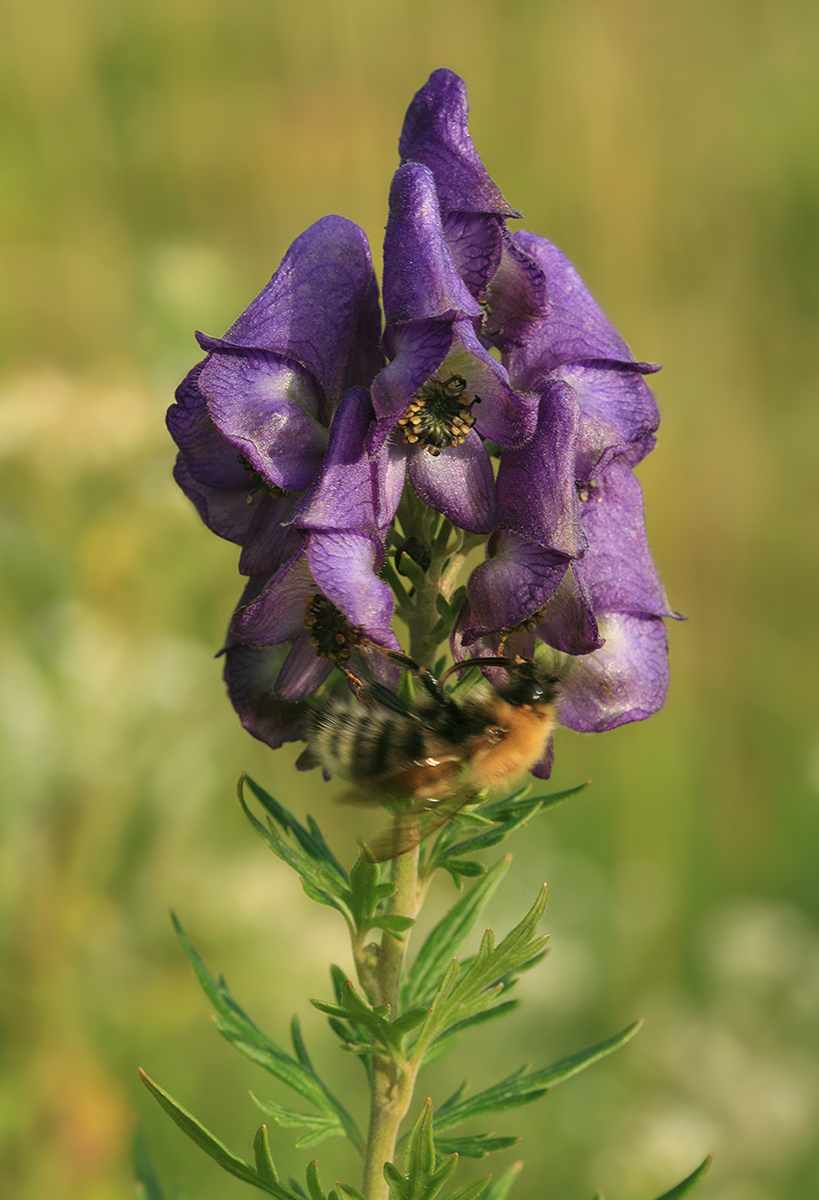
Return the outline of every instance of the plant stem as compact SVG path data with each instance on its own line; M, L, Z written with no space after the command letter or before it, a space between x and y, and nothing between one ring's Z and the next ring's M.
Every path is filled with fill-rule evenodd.
M389 1058L375 1055L372 1066L370 1123L364 1170L363 1191L367 1200L388 1200L388 1187L383 1175L384 1162L392 1161L400 1125L411 1103L417 1069L408 1070ZM397 1014L402 971L407 949L408 931L401 941L385 932L382 938L376 971L377 996L370 996L371 1004L388 1003L393 1016ZM392 879L396 889L389 903L389 915L416 917L419 906L418 877L419 849L417 845L393 860Z

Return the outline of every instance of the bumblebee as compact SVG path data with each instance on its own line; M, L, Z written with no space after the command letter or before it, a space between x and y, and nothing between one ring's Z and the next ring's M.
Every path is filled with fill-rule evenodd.
M423 813L442 809L445 819L485 790L508 786L545 756L556 719L555 708L560 679L543 673L531 660L519 658L478 658L461 661L439 678L407 657L390 652L389 657L412 671L422 696L410 705L379 683L363 684L355 701L335 701L315 714L308 743L311 756L329 772L346 779L363 802L378 802L405 812ZM502 666L508 678L497 687L484 680L459 698L443 687L447 675L474 666Z

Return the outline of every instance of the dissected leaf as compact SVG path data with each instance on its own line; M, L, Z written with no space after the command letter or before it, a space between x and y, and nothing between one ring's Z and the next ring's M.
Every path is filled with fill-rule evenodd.
M460 1156L481 1159L496 1151L507 1149L521 1141L518 1135L498 1135L486 1133L454 1137L435 1137L435 1148L441 1155L455 1153Z
M304 1129L309 1131L298 1138L295 1144L296 1148L310 1148L333 1136L344 1136L344 1130L336 1116L322 1113L306 1113L282 1106L272 1101L260 1099L251 1092L251 1097L260 1109L275 1120L277 1124L284 1128L293 1128Z
M555 1086L611 1053L631 1039L642 1024L638 1021L619 1033L586 1049L539 1070L531 1071L521 1068L493 1086L471 1097L461 1098L462 1092L439 1107L436 1119L436 1129L440 1131L452 1128L474 1117L483 1116L528 1103L538 1098Z
M216 980L202 960L176 918L171 916L184 952L194 971L204 992L216 1010L216 1027L225 1039L245 1056L270 1073L326 1114L334 1116L346 1135L359 1149L363 1148L363 1140L358 1126L353 1117L316 1074L310 1063L297 1024L294 1028L294 1044L305 1061L293 1058L261 1031L239 1006L233 998L224 979Z
M417 955L409 972L405 986L403 999L406 1004L422 1004L431 1002L440 983L440 978L474 926L481 912L507 872L511 860L507 855L493 866L449 911L429 934Z

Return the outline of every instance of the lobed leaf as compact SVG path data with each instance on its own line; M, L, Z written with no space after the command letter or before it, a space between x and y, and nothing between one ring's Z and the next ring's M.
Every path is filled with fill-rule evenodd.
M458 1156L454 1153L441 1161L436 1168L436 1158L433 1137L433 1103L428 1099L423 1106L407 1138L402 1173L391 1163L384 1163L384 1174L394 1200L433 1200L457 1165Z
M523 1067L492 1087L465 1099L461 1098L462 1092L446 1101L438 1110L436 1124L438 1130L450 1129L474 1117L483 1116L528 1103L538 1098L557 1085L613 1052L632 1038L643 1022L637 1021L619 1033L588 1048L540 1070L528 1072Z
M505 1136L486 1133L456 1137L435 1137L435 1148L441 1154L456 1153L461 1156L481 1159L496 1151L507 1149L521 1141L518 1135Z
M455 904L429 934L417 955L409 972L404 987L403 1001L407 1004L431 1003L451 958L455 956L473 927L483 909L507 872L512 858L506 856L493 866L478 883Z
M310 1062L297 1023L293 1027L294 1046L299 1057L293 1058L261 1031L234 1000L223 978L217 981L206 966L173 913L172 920L184 952L203 990L217 1012L215 1023L221 1035L243 1055L260 1066L326 1114L338 1119L340 1130L359 1148L364 1147L361 1133L353 1117L317 1075Z
M251 1097L260 1109L275 1120L277 1124L284 1128L300 1128L308 1131L295 1142L296 1149L312 1147L333 1136L344 1136L345 1132L337 1116L320 1113L305 1113L282 1106L272 1101L260 1099L251 1092Z

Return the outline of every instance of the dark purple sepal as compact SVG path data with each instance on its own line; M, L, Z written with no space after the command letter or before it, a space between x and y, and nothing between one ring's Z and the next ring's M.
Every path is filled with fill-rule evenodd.
M447 213L442 212L442 229L456 269L472 296L479 301L484 301L490 282L498 270L502 255L505 229L501 218L477 213L452 211Z
M299 498L291 496L274 497L262 489L254 495L249 509L253 514L239 561L239 573L248 576L256 576L273 573L297 551L303 535L290 524L291 516Z
M558 651L573 656L584 655L599 649L603 644L588 591L577 575L576 564L571 564L560 583L538 618L536 633L538 638Z
M621 613L610 613L599 617L600 632L606 643L592 654L572 659L561 687L558 702L558 719L562 725L581 732L599 732L651 716L661 708L665 699L669 676L666 635L662 618Z
M220 433L270 485L290 491L300 491L309 486L319 469L327 443L327 428L318 420L319 398L309 376L300 368L284 364L269 351L244 349L241 353L214 353L200 375L200 388L207 398L209 410Z
M516 217L521 215L508 204L484 167L471 139L468 129L468 103L465 85L459 76L444 67L433 72L424 86L417 92L408 109L399 141L399 153L403 162L409 160L426 165L432 172L443 209L496 214L502 217Z
M233 491L208 487L192 478L181 452L177 457L173 472L174 479L183 492L194 505L202 520L210 530L219 536L240 545L244 544L254 517L247 503L248 491Z
M497 526L556 553L573 558L585 552L586 540L581 528L574 482L575 458L579 413L574 392L560 381L552 380L545 385L539 402L536 431L521 448L505 450L502 455L497 480L498 508Z
M625 341L619 335L591 295L571 262L551 242L525 230L514 234L514 240L535 262L543 272L550 308L543 320L530 326L525 343L510 354L509 369L519 386L528 389L535 386L544 376L568 362L591 360L606 360L627 364L636 369L652 371L659 368L651 364L638 364Z
M447 319L470 317L479 325L482 316L481 309L459 275L444 233L433 179L429 170L416 163L407 163L395 172L390 191L390 212L385 234L383 299L387 326L432 318Z
M580 413L580 423L577 448L576 476L580 480L590 480L616 458L625 460L630 466L636 466L654 446L656 439L654 435L660 420L659 411L653 394L637 371L614 363L607 366L572 364L562 368L558 376L574 390Z
M368 393L363 389L353 389L344 397L334 417L328 446L319 477L299 505L292 520L298 528L318 530L363 530L373 534L389 526L396 511L403 487L405 470L402 456L389 445L383 445L375 455L368 455L365 447L374 416Z
M372 453L382 444L397 419L402 415L414 394L440 367L452 346L453 330L452 321L435 319L411 322L388 330L385 339L391 360L374 380L371 395L378 422L371 433L367 449Z
M202 360L186 376L175 391L175 403L170 406L166 415L166 424L184 460L187 472L193 480L209 488L235 492L248 492L252 486L250 473L241 465L236 448L226 441L214 423L199 385L199 380L207 360Z
M512 237L504 227L502 231L502 252L497 270L492 278L486 297L486 314L483 329L483 335L504 353L524 344L532 326L547 317L549 302L545 276L538 264Z
M640 485L628 466L616 460L590 485L580 489L581 523L590 545L586 555L575 567L577 576L587 589L596 612L615 612L673 618L678 615L671 610L650 552L645 530L644 509Z
M467 584L468 616L461 624L463 646L468 646L479 638L507 630L529 619L543 607L555 592L567 571L568 559L547 550L510 532L503 532L493 539L493 556L477 566L470 574Z
M303 627L306 601L316 590L306 558L304 541L298 551L269 578L263 580L263 586L255 588L255 596L247 590L234 614L231 626L231 636L236 640L251 646L263 646L296 640Z
M390 627L394 611L394 596L388 585L376 576L384 561L383 549L379 542L365 533L354 531L311 532L307 541L306 558L318 589L327 596L354 627L359 627L376 643L398 651L400 647Z
M327 400L334 401L351 386L368 386L381 364L379 348L380 324L377 287L366 233L348 219L332 215L318 220L293 242L273 278L222 338L199 340L208 349L228 346L267 350L287 362L301 364L318 382Z
M554 758L554 750L553 739L550 735L545 754L534 766L530 768L530 772L534 777L544 781L549 779L553 770Z
M302 700L314 693L317 689L330 675L335 666L330 660L317 655L306 630L301 630L291 645L275 684L277 694L287 701L295 701Z
M287 742L304 740L307 736L309 721L309 707L305 704L287 702L275 694L274 687L287 654L288 646L255 648L234 643L225 649L224 679L230 700L244 728L255 737L275 750Z
M407 461L410 480L422 501L434 510L443 514L457 527L473 533L488 533L493 527L496 512L495 481L490 458L477 434L472 429L463 444L445 448L438 456L434 457L421 447L409 447Z

